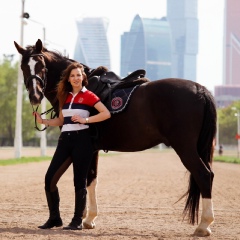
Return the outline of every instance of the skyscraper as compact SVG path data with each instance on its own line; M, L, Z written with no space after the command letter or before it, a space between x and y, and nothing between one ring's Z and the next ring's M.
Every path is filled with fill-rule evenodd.
M224 30L223 53L223 85L219 86L215 86L214 90L214 94L218 107L226 107L234 101L240 100L240 29L239 25L240 19L240 0L225 0L224 17Z
M240 21L240 1L238 0L225 0L225 18L224 25L225 23L224 36L224 54L223 59L224 69L223 84L226 85L240 85L240 29L239 25Z
M78 36L75 48L74 59L92 68L96 68L99 66L105 66L111 69L110 58L109 46L107 37L108 21L106 18L99 18L101 17L92 18L80 18L77 22Z
M130 73L136 70L141 68L146 70L146 75L150 80L154 80L171 77L171 36L169 24L166 20L166 18L158 19L141 18L139 15L136 15L132 23L131 28L129 32L124 32L121 38L121 69L120 73L122 77L126 76Z
M198 29L197 6L198 0L167 0L167 18L170 24L172 36L173 52L172 67L172 71L173 77L188 79L196 82L197 55L198 53Z

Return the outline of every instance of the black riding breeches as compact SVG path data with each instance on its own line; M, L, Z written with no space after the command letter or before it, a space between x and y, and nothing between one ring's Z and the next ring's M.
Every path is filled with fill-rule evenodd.
M45 177L45 190L51 192L56 190L57 183L60 178L67 169L72 162L73 164L73 171L75 192L81 189L86 188L86 181L88 172L92 158L93 154L93 148L88 128L84 130L75 131L69 132L62 132L59 138L57 147Z

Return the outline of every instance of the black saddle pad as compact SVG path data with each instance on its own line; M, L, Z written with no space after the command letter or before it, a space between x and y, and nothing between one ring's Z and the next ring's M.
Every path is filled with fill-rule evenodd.
M136 89L139 85L134 85L136 86L128 87L130 88L117 89L112 93L111 98L106 104L106 106L112 114L118 113L123 111L126 107L129 102L130 99L132 94Z

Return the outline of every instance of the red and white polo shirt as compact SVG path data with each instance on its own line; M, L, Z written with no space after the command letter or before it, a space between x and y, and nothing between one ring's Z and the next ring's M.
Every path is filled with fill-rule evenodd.
M62 132L69 131L74 131L89 128L89 126L85 124L76 123L71 121L71 117L74 115L79 115L84 118L85 118L89 117L90 113L90 109L98 102L100 101L99 97L97 96L92 92L83 87L81 91L74 95L72 92L69 92L68 96L64 105L63 104L62 112L64 119L64 121L63 126L61 130Z

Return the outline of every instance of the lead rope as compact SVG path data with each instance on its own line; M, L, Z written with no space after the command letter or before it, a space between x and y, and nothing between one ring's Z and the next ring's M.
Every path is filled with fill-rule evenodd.
M50 119L52 119L56 117L56 112L55 112L53 107L44 112L39 115L47 114L51 112ZM39 131L43 131L47 129L47 126L46 126L42 129L41 129L37 126L36 115L35 117L35 129L37 129ZM35 111L33 105L31 105L33 110L33 112L37 112L39 105L35 108L37 109Z

